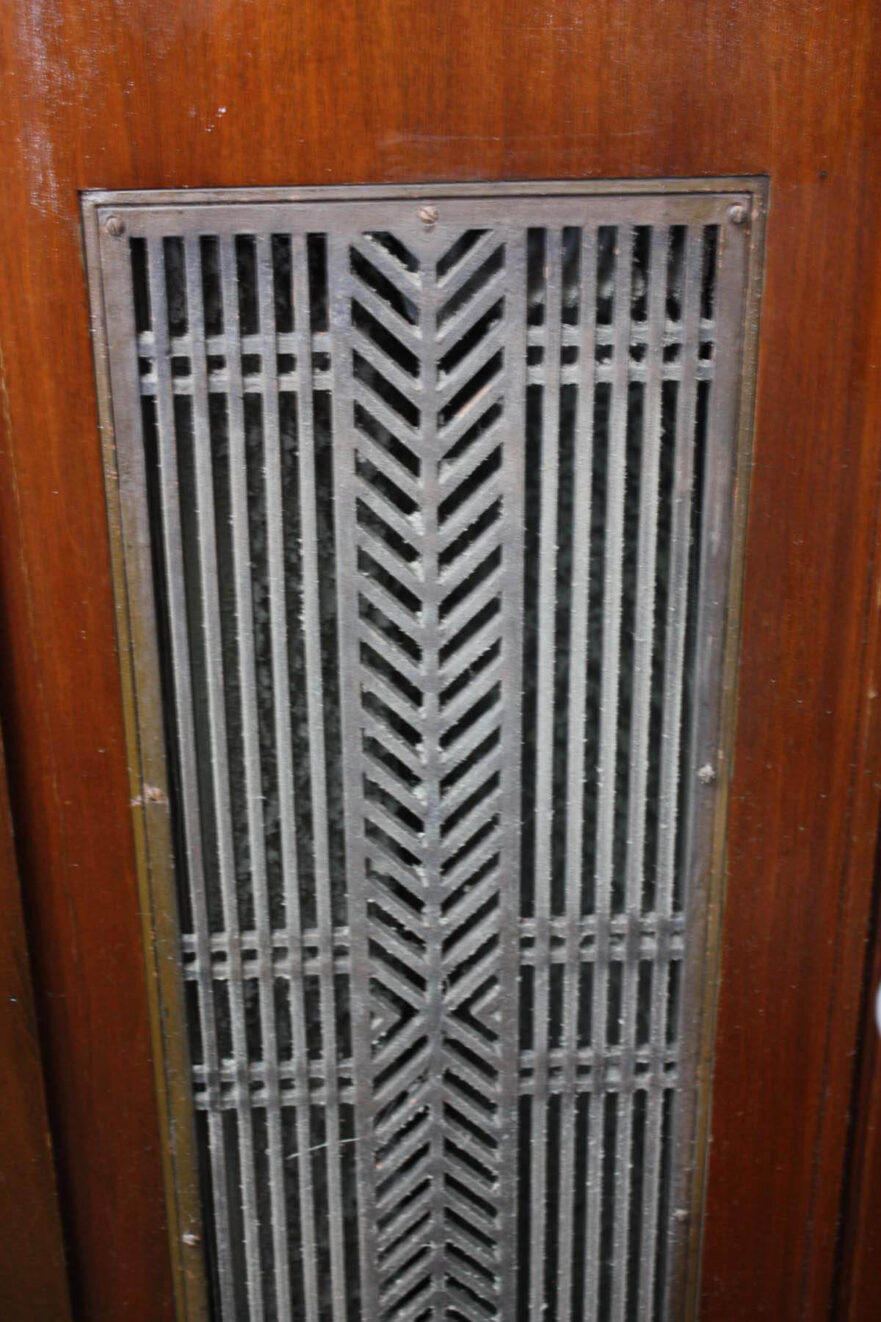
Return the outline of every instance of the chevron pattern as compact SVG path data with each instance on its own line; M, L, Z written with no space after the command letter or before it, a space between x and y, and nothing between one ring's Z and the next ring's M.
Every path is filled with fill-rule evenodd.
M517 1079L506 1080L498 1008L503 989L504 913L501 884L510 864L502 807L516 769L506 751L506 711L512 711L517 669L504 624L518 613L510 567L509 505L505 495L507 409L505 348L506 244L496 231L474 231L409 246L387 233L353 237L348 250L350 285L345 314L351 369L352 554L355 561L354 646L344 646L360 760L354 793L361 813L367 980L365 1034L369 1041L373 1167L368 1181L375 1210L376 1318L406 1319L499 1317L511 1250L505 1239L501 1170L510 1124L505 1101Z

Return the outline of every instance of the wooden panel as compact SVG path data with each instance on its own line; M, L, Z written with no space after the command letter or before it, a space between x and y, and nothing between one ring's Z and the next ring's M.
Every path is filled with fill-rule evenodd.
M34 1007L2 745L0 741L0 979L0 1181L0 1313L6 1322L29 1322L36 1317L68 1322L70 1311L65 1260L46 1105L40 1049Z
M821 1318L829 1295L869 889L863 841L875 831L879 762L865 648L875 531L879 412L872 366L881 351L876 254L880 251L879 14L872 0L820 0L808 9L775 0L612 0L372 1L314 4L45 0L5 7L0 18L4 192L0 253L0 332L4 357L0 496L2 606L8 648L2 695L48 1049L48 1067L79 1306L90 1320L168 1317L170 1301L116 658L77 205L77 189L441 179L769 173L772 179L754 483L749 535L741 690L703 1297L705 1322L742 1317Z
M874 1322L878 1312L881 1259L881 1037L877 1023L875 999L881 980L881 844L872 829L870 815L875 799L875 781L868 778L867 766L877 767L878 722L874 717L881 685L881 590L877 581L866 636L867 668L866 697L861 724L861 744L858 764L856 825L851 844L862 876L874 869L875 881L872 916L865 953L865 977L862 1002L862 1038L853 1093L853 1113L839 1234L840 1254L834 1316L850 1322ZM853 934L854 946L860 946L858 931Z
M879 1276L881 1269L881 1042L875 1014L875 1000L881 978L881 942L878 937L876 912L874 940L866 987L864 1033L858 1083L855 1092L856 1111L842 1223L842 1253L837 1316L850 1322L874 1322L878 1312Z

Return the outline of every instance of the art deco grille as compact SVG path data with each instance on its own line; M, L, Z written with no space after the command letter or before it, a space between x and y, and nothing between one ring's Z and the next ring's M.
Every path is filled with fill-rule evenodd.
M200 1179L204 1239L216 1318L316 1322L586 1322L661 1317L691 1149L700 992L707 808L721 761L718 715L750 198L730 193L529 193L483 190L381 198L97 200L91 213L112 415L140 747L139 807L171 817L178 917L171 940L182 977ZM163 712L165 757L150 753ZM162 884L153 826L152 893Z

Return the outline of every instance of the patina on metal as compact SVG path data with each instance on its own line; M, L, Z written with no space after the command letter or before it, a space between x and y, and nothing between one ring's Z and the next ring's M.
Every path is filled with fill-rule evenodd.
M761 183L739 180L87 195L84 208L135 816L168 1158L167 1176L181 1318L453 1322L686 1316L698 1253L733 700L763 203Z

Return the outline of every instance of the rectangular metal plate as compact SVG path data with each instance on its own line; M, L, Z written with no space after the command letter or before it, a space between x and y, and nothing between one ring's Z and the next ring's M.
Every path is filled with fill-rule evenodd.
M148 940L155 959L161 1090L168 1117L170 1203L184 1317L210 1307L219 1319L586 1322L681 1315L684 1249L697 1168L715 964L706 917L718 864L729 746L722 713L738 471L749 404L745 357L760 197L749 180L727 185L562 185L88 197L85 212Z

